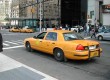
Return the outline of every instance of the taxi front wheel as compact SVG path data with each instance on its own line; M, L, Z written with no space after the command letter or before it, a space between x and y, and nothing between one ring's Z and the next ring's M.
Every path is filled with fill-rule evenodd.
M54 52L54 56L57 61L64 61L64 54L62 50L60 49L55 49Z
M26 42L25 46L26 46L27 51L31 52L32 50L32 49L29 42Z

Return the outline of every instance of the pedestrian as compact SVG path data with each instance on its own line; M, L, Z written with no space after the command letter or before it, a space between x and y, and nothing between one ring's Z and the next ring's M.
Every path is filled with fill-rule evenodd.
M3 50L3 40L1 32L0 34L0 52L4 51Z
M91 38L94 36L96 39L96 32L94 27L92 30L92 33Z
M90 27L88 23L86 23L86 28L87 26L86 30L87 32L87 36L91 35L90 34Z
M68 30L68 24L65 25L65 30Z
M80 27L78 27L78 33L82 32L80 31Z

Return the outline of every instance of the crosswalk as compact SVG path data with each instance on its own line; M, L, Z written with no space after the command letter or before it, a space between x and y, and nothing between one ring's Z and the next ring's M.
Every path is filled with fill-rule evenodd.
M13 40L9 40L11 41L4 41L3 44L3 49L8 49L12 48L23 47L24 45L23 44L23 40L15 40L17 41Z

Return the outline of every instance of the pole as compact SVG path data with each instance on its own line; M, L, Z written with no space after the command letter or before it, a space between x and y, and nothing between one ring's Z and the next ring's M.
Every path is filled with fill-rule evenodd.
M32 16L32 28L34 26L33 17L33 0L32 1L32 10L31 8Z
M40 3L40 33L41 31L42 23L41 22L42 18L41 11L41 1Z
M44 29L44 24L45 26L44 21L44 0L43 1L43 31Z
M59 7L61 7L59 5L60 1L58 0L58 27L60 27L60 12L59 9L60 11Z

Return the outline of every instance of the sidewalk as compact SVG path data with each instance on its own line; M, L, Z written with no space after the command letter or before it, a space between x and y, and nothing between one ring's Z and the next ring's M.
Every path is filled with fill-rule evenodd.
M6 56L1 53L0 54L0 80L59 80L57 79L56 79L50 76L39 71L29 67L17 61L13 60L13 59Z

